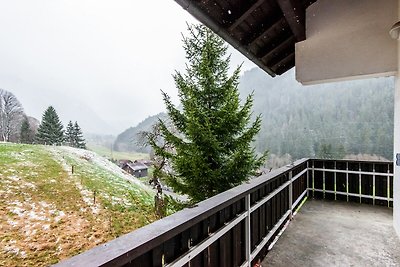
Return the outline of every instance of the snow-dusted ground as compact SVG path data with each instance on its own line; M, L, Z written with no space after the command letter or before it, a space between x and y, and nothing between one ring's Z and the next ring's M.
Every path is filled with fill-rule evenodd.
M149 192L155 193L155 189L150 185L146 183L143 183L135 177L129 174L120 168L120 167L94 152L82 149L75 148L66 146L65 146L55 148L60 149L65 151L78 157L89 161L95 164L108 171L118 175L122 178L134 184L139 186L143 189ZM181 201L187 201L188 197L173 192L168 190L163 190L163 193ZM65 169L70 173L71 169L68 165ZM64 159L62 160L64 165L66 164Z
M50 150L55 151L64 150L70 155L74 155L80 159L84 159L97 165L105 170L117 175L126 180L140 187L145 190L149 190L149 188L139 181L139 180L127 173L115 164L111 162L107 159L101 156L94 152L87 150L81 149L65 146L59 147L50 147ZM71 171L71 167L67 165L64 159L60 158L58 153L54 153L63 164L65 170L69 172Z
M126 173L113 163L91 151L65 147L33 146L7 143L8 147L0 151L1 156L9 157L11 164L0 164L0 196L2 200L0 219L0 266L38 266L35 257L48 257L44 253L52 254L53 261L59 257L64 257L73 251L94 246L108 240L118 231L123 231L112 224L115 218L122 218L124 213L117 210L110 211L102 200L108 199L111 205L122 205L126 207L136 206L138 200L149 207L151 212L153 190L144 185L137 179ZM133 220L124 224L127 230L141 225L142 221L135 221L136 216L145 219L153 220L148 215L148 210L138 211L130 209L127 214L134 214ZM71 163L76 167L76 172L71 173ZM60 202L60 197L65 191L66 198ZM94 193L99 197L99 201L94 201ZM37 259L38 262L45 259Z

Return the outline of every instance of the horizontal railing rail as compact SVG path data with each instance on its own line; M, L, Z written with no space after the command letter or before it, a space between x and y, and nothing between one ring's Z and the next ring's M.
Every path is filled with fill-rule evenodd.
M255 262L266 255L268 248L287 221L291 219L293 212L307 196L337 200L354 201L371 204L393 206L393 162L383 162L308 159L303 159L251 180L243 184L199 203L194 207L183 210L62 262L56 266L222 266L253 266Z

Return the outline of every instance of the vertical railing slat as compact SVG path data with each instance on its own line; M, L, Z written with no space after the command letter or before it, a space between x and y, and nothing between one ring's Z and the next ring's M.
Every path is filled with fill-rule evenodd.
M307 197L309 197L309 187L310 189L309 181L309 177L310 179L309 174L309 162L308 160L306 164L307 172L306 179L307 179L306 183L307 189L306 187L307 191Z
M247 214L246 218L245 219L245 250L247 266L251 267L251 236L250 221L251 213L250 198L250 194L248 194L245 199Z
M293 190L292 175L292 171L290 171L289 174L289 182L290 180L289 187L289 203L290 215L290 219L292 218L293 212Z
M346 162L346 172L347 170L346 175L346 189L347 199L347 203L349 200L349 175L348 170L349 170L348 166L348 162Z
M323 161L323 167L322 165L323 170L322 175L322 189L323 191L322 198L325 199L325 188L326 184L325 186L326 181L325 172L325 161Z
M361 176L362 178L361 171L361 163L359 163L359 173L360 171L359 176L359 194L360 198L359 196L360 200L359 200L361 204L362 202L362 185Z
M375 187L376 180L375 177L376 179L375 172L376 172L375 169L375 163L373 163L373 193L372 191L373 197L373 205L375 205L375 198L376 194Z
M387 176L387 202L389 208L390 206L390 176ZM388 163L388 165L387 168L388 166L387 172L389 175L390 171L390 166Z

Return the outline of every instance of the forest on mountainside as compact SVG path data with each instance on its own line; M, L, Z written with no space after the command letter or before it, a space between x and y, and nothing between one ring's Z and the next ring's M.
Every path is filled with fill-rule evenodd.
M254 97L253 115L262 114L262 127L254 143L257 153L268 149L271 154L282 156L289 153L293 159L307 157L341 158L349 154L374 154L391 160L393 141L394 78L377 78L308 86L303 86L295 81L293 70L284 75L272 78L257 67L243 73L241 78L239 88L242 100L253 91ZM119 135L114 145L114 149L118 151L126 151L149 152L149 148L144 148L139 145L137 133L144 130L149 130L152 124L160 117L165 118L165 114L161 113L145 120L135 127L131 127Z
M377 78L324 84L309 86L303 86L295 81L293 69L286 75L274 78L269 77L259 69L253 69L243 74L240 85L240 91L243 97L249 94L254 90L255 99L254 104L254 114L262 114L262 128L254 145L259 152L267 149L272 153L279 155L290 154L293 159L309 157L341 158L347 154L375 154L389 159L392 157L393 131L394 78Z

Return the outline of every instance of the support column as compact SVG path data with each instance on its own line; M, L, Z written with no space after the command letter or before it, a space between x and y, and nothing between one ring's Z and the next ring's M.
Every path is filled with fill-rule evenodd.
M393 224L396 231L400 238L400 78L399 73L396 75L395 84L394 111L394 157L393 162L394 160L394 178L393 184L394 182L393 191ZM398 58L398 63L400 68L400 57L399 52L397 56ZM399 45L400 48L400 41L397 41Z
M394 106L394 150L393 148L394 157L393 161L394 165L393 172L394 170L393 185L393 224L396 231L400 238L400 71L400 41L397 39L397 72L395 80ZM398 8L397 6L398 13L398 17L400 20L400 0L398 0Z

